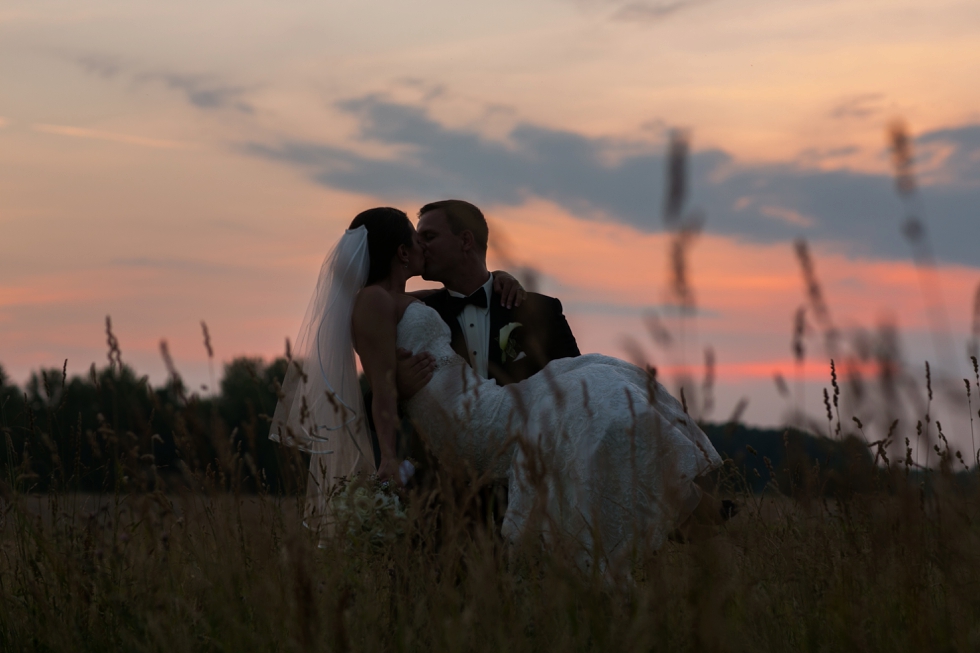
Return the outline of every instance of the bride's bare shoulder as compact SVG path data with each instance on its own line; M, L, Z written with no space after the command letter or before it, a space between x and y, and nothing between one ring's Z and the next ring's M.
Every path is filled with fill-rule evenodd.
M354 319L365 318L380 319L387 318L396 319L398 308L396 298L389 292L381 287L372 285L361 289L356 296L354 306Z

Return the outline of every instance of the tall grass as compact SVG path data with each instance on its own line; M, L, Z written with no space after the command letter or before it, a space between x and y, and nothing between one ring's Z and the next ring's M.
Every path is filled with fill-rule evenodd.
M252 493L242 482L248 465L234 449L206 461L181 461L178 475L155 472L137 452L120 445L103 465L122 481L102 493L74 492L69 482L42 494L25 491L24 468L14 469L0 487L0 650L264 651L703 650L976 650L980 645L980 503L976 483L966 482L947 446L938 470L918 469L911 459L879 458L876 465L856 464L850 469L851 483L831 485L820 460L790 456L781 470L765 461L770 476L763 492L753 492L733 460L705 484L711 493L737 498L743 509L733 520L692 542L671 541L655 552L638 543L627 573L616 578L583 572L563 541L502 543L479 503L478 480L459 466L443 466L428 485L408 491L405 534L389 546L375 546L336 530L329 535L303 527L302 463L285 459L283 473L298 482L285 492L261 485ZM124 435L103 424L101 437L124 442ZM867 446L851 437L857 453Z

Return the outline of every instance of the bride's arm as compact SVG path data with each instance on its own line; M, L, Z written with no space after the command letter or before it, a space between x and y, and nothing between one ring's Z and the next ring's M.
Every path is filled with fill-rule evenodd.
M398 480L398 462L396 456L396 438L397 428L396 343L397 308L393 296L381 288L371 285L360 292L355 302L352 320L353 340L364 371L372 388L373 398L372 413L381 453L381 463L378 470L379 478Z
M520 306L526 296L526 291L516 277L505 271L502 270L492 271L494 278L493 291L501 296L501 305L507 306L508 308ZM439 291L436 289L423 289L405 293L417 299L422 300L434 293Z
M512 275L502 270L492 272L494 278L493 291L500 296L501 305L509 308L518 307L522 304L527 293L518 279Z
M439 291L436 289L428 288L430 289L423 289L412 291L407 291L405 294L420 300L424 300L425 298Z

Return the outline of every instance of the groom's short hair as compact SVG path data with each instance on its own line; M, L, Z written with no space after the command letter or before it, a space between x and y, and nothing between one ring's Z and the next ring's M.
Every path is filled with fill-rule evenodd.
M419 210L419 217L426 213L437 210L442 210L448 221L451 231L457 235L464 231L469 230L473 235L478 248L485 254L487 252L489 231L486 219L478 207L466 201L455 199L448 199L427 204Z

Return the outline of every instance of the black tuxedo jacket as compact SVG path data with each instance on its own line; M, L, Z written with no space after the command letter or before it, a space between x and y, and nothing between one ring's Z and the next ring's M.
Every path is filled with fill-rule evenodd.
M495 292L490 300L490 322L488 356L488 376L502 385L521 381L538 372L551 360L581 355L577 344L565 317L559 299L529 292L520 307L509 309L500 305L500 296ZM448 290L443 289L427 296L423 301L438 312L452 332L452 348L466 360L470 360L465 342L465 338L458 321L458 313L454 311ZM515 322L522 324L510 334L510 340L516 345L505 352L501 350L499 339L501 328Z

